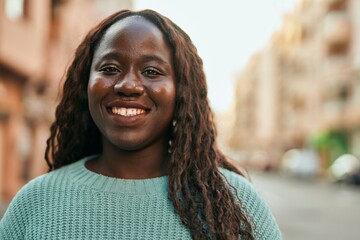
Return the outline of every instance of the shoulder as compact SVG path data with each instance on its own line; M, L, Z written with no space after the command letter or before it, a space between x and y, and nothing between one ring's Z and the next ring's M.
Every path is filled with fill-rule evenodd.
M231 186L231 191L233 192L240 202L245 208L246 206L246 210L251 210L253 203L264 203L264 202L261 196L253 185L248 179L241 175L237 173L227 169L221 168L220 170L229 186Z
M41 202L46 200L46 196L51 194L59 189L67 180L68 165L57 170L44 174L33 179L23 186L16 194L12 200L5 214L10 211L15 211L20 210L23 212L23 216L26 217L26 213L34 209Z
M251 198L261 199L261 196L253 185L248 179L248 178L241 175L228 169L220 168L220 171L223 175L228 184L232 187L232 191L236 192L237 197L240 197L241 202L248 202L253 200L255 200Z
M61 184L67 177L69 165L68 165L59 169L46 173L35 178L31 180L26 184L22 187L15 197L15 200L18 196L35 194L37 192L43 190L48 190L50 186L53 187Z
M236 173L226 169L220 168L220 171L231 188L247 218L252 226L253 231L255 235L255 239L269 239L273 240L281 239L281 236L279 228L268 206L262 197L252 183L244 177Z
M31 180L20 189L15 196L11 202L9 207L13 205L27 206L28 205L33 206L33 203L39 199L37 196L42 194L45 191L47 191L58 184L66 175L66 170L65 166L63 170L61 167L61 169L41 175Z
M248 181L247 177L245 177L237 173L230 170L224 168L220 168L219 170L223 175L228 183L232 186L236 188L241 187L252 187L250 182Z
M41 206L41 201L47 201L43 198L44 189L48 189L48 182L52 179L55 174L53 173L49 173L38 177L34 179L21 188L17 193L9 205L0 222L0 239L23 239L25 235L27 227L31 222L33 217L38 213Z
M70 164L54 171L39 176L30 181L20 189L10 203L0 222L0 239L24 239L28 227L36 220L36 221L40 219L50 211L52 207L56 205L58 198L62 194L69 184L71 180L69 174L74 165ZM74 164L79 164L75 162Z

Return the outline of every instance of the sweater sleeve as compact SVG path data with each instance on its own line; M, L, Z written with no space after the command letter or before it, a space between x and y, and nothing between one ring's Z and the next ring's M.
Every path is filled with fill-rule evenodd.
M26 228L32 215L34 215L36 200L33 193L34 191L34 185L31 181L21 189L15 196L8 207L3 217L0 222L0 240L17 240L24 239L26 232Z
M28 214L25 206L24 205L24 194L18 193L8 207L3 217L0 222L0 239L7 240L16 239L24 239L25 230L26 222L26 217Z
M241 207L248 219L251 225L255 240L277 240L281 239L281 233L275 219L270 210L270 209L258 192L250 182L241 176L233 172L226 170L222 171L230 185L233 186L239 201Z

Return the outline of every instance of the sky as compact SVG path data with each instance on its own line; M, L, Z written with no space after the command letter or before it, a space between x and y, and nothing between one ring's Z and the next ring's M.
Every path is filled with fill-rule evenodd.
M236 75L239 74L251 56L265 46L272 34L281 28L284 14L292 10L300 0L183 0L134 0L134 6L135 10L147 9L152 9L166 16L182 28L191 38L198 50L199 54L203 60L205 73L207 78L209 99L211 106L215 112L224 112L230 110L234 100L234 84Z

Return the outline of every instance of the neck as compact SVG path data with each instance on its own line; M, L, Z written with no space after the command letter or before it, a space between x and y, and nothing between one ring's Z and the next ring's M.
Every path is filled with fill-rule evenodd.
M138 151L127 151L114 148L104 147L102 154L98 157L88 162L86 167L90 170L106 176L125 179L143 179L163 176L167 174L167 168L170 157L165 147L160 147L155 145Z

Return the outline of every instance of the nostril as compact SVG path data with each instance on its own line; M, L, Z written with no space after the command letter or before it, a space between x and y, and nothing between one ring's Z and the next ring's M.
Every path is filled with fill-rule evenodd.
M114 86L114 91L118 94L129 96L130 95L138 95L143 93L144 91L144 87L141 82L137 81L132 81L124 80L117 82Z

